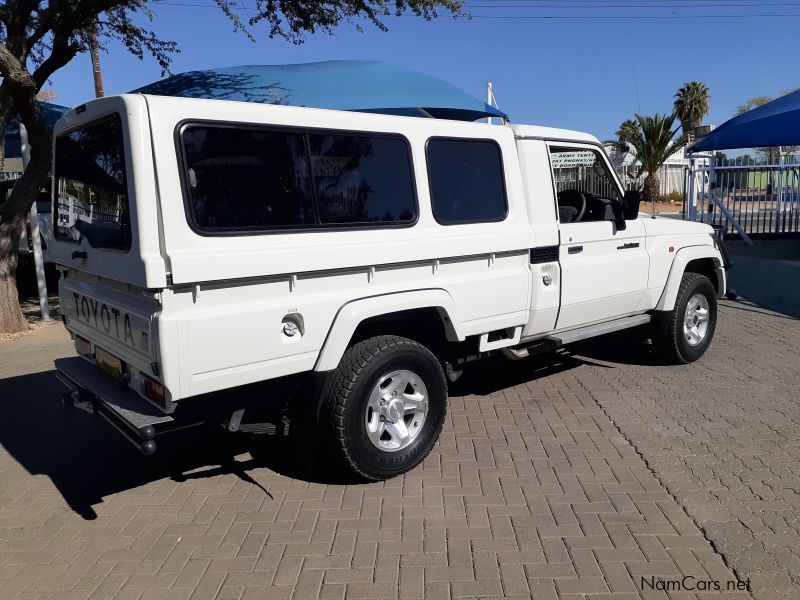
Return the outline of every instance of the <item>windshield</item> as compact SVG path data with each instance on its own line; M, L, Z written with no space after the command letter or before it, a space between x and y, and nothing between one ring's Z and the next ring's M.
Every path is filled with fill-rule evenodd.
M121 123L119 115L115 115L72 132L57 137L55 155L56 205L54 224L54 235L59 240L77 242L85 238L92 247L126 250L130 248L130 220Z

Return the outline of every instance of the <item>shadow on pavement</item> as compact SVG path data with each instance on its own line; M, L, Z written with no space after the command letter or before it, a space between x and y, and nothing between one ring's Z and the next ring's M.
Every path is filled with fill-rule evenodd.
M587 358L599 361L629 365L650 366L671 366L672 363L667 362L656 351L649 340L645 339L647 334L637 329L633 329L606 335L576 343L569 346L569 351L583 362L587 362ZM594 362L594 366L610 366L606 364L600 365Z
M742 298L736 301L728 301L723 305L727 308L745 312L749 312L759 314L765 314L773 317L792 321L796 320L800 320L800 313L796 316L772 309L771 309Z
M303 403L296 403L295 412L303 412L299 415L289 412L289 435L230 434L218 426L205 426L175 431L158 438L159 449L152 457L143 456L102 419L62 405L59 398L66 388L56 379L54 370L0 380L0 408L4 417L0 421L0 445L31 474L48 476L71 508L88 521L97 517L93 506L102 503L104 497L166 478L179 482L232 474L262 489L269 498L270 492L249 474L253 469L266 468L286 477L327 484L350 484L359 483L332 463L326 446L319 445L326 437L319 423L307 417L310 411L303 409ZM450 386L450 395L487 394L572 369L589 361L564 350L514 362L498 357L470 364L458 382ZM634 362L641 359L642 346L636 338L616 336L620 341L600 340L580 344L581 356L613 361Z
M735 264L729 273L729 288L734 288L739 295L763 308L796 318L800 318L800 245L796 239L777 240L755 240L753 247L740 243L725 244Z
M0 407L3 417L0 421L0 445L31 474L48 476L72 509L86 519L95 519L97 515L92 507L102 502L104 496L131 489L164 478L180 481L210 477L230 473L258 486L247 470L265 467L285 476L323 483L347 481L322 460L317 460L315 445L299 442L309 431L298 428L287 438L228 433L218 426L196 427L159 436L159 450L151 457L144 456L102 419L62 405L59 398L66 389L56 378L54 370L0 380ZM248 460L236 460L239 456L249 451L254 457Z

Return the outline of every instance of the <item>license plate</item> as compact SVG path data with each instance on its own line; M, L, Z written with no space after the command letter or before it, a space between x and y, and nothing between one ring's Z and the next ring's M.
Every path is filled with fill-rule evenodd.
M119 382L124 384L124 369L122 361L101 348L96 346L95 349L95 357L98 368Z

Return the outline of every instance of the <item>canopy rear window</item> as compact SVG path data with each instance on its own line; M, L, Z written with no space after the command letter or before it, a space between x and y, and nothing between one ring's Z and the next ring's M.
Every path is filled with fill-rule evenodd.
M56 205L54 220L54 235L57 239L77 243L84 239L93 247L128 251L131 241L129 205L121 120L118 114L57 137L55 153Z

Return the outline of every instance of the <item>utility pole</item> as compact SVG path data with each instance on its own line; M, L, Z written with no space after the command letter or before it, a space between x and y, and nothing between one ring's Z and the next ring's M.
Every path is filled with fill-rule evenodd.
M99 57L99 48L97 42L96 29L92 28L90 35L90 51L92 63L95 92L97 98L100 98L104 96L101 68Z

